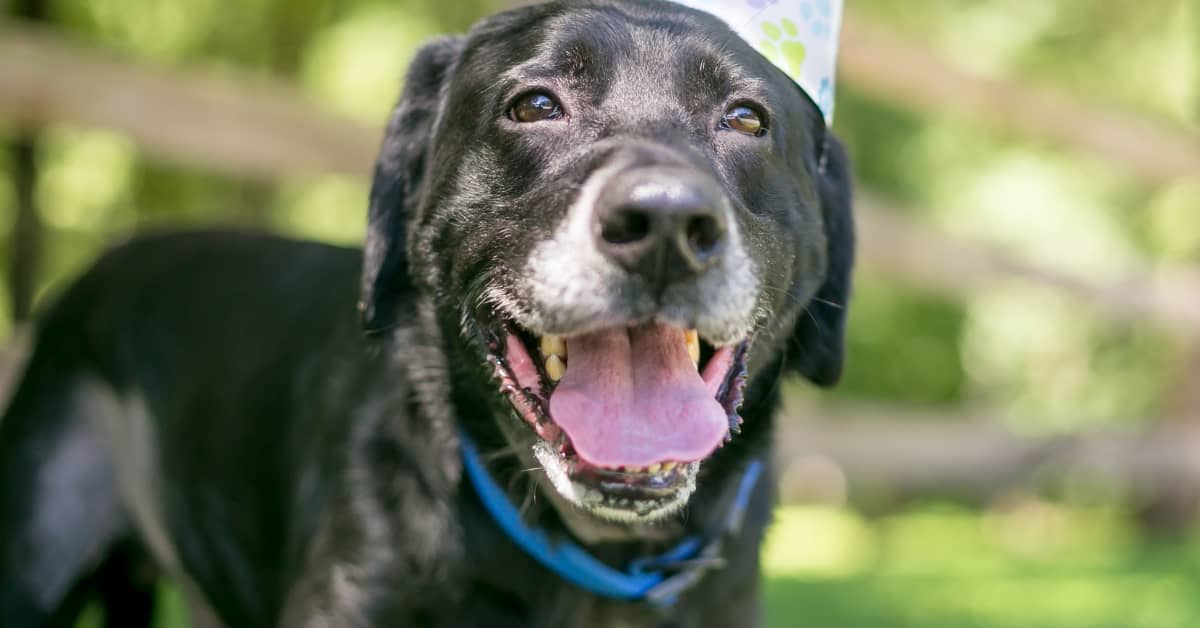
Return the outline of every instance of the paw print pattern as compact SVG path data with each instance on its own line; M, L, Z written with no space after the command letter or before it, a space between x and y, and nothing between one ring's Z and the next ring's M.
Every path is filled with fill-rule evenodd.
M834 97L832 81L828 76L821 79L819 88L816 96L815 101L819 108L824 112L828 112L833 110L834 102Z
M829 0L813 0L813 2L803 2L800 6L801 14L805 22L807 22L813 36L819 38L832 37L832 28L830 22L832 15L832 8Z
M761 10L771 5L778 4L779 0L747 0L747 3L751 9L757 10Z
M787 71L791 76L799 76L807 53L804 43L797 39L799 35L799 30L796 24L789 19L784 18L779 23L769 22L763 22L762 29L766 38L760 41L760 50L764 56Z

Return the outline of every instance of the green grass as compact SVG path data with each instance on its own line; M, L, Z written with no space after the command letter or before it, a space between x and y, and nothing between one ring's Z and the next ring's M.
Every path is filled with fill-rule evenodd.
M768 628L1200 628L1200 537L1169 542L1148 540L1117 511L1068 509L1039 501L1013 504L1001 511L983 513L947 506L929 506L869 522L849 510L793 507L782 509L764 552ZM160 597L160 628L187 628L181 596L166 584ZM98 626L94 610L82 621L80 628Z
M1001 513L984 514L947 507L933 507L869 523L850 513L838 510L793 508L783 510L763 557L768 573L767 600L770 628L1200 628L1200 542L1148 542L1118 513L1107 510L1073 510L1042 503L1029 503Z

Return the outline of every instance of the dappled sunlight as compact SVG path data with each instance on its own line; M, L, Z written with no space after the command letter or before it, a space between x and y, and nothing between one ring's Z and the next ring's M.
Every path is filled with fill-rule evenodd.
M175 61L194 51L218 21L229 20L228 10L237 5L216 0L173 0L169 2L154 0L63 0L61 10L69 16L89 26L114 45L132 52L162 60Z
M368 4L351 10L347 17L332 25L315 38L305 56L301 80L322 101L342 112L371 124L382 126L398 95L404 72L419 46L439 29L434 21L409 7Z
M1019 429L1036 432L1056 432L1115 422L1127 423L1155 411L1166 374L1170 374L1169 346L1147 335L1116 331L1077 304L1073 298L1032 286L1014 284L976 295L969 303L963 341L963 364L975 395L1002 409Z
M954 62L963 67L986 76L1003 76L1009 73L1015 58L1046 33L1054 24L1059 8L1053 3L1036 0L1022 0L1003 4L979 3L958 6L947 12L936 40Z
M335 176L320 177L285 181L281 187L276 205L272 211L272 223L279 231L296 237L319 240L336 244L357 246L361 244L366 230L367 185L361 181Z
M1077 164L1064 169L1062 160L1045 157L1026 149L1009 151L993 156L988 164L973 171L960 190L934 202L939 211L938 219L948 230L982 243L998 245L1026 256L1034 261L1070 274L1097 279L1117 279L1139 265L1132 246L1113 210L1100 198L1112 198L1119 189L1101 168L1089 169Z
M856 7L876 20L930 41L949 62L988 75L1024 79L1036 84L1061 86L1097 101L1117 104L1128 109L1147 110L1178 123L1200 125L1200 57L1195 48L1200 5L1184 0L1149 0L1145 2L1095 2L1091 0L1008 0L1001 2L959 1L932 3L914 11L912 5L886 0L858 0Z
M1152 197L1145 210L1148 235L1151 245L1160 252L1163 259L1173 263L1185 262L1200 257L1200 179L1177 181L1166 186Z
M801 576L814 577L830 577L849 576L861 573L869 568L875 557L876 533L863 519L850 511L836 508L789 506L779 510L771 527L768 540L762 551L764 569L768 577Z
M130 193L135 184L136 147L130 139L120 134L105 131L59 128L48 134L40 159L44 170L37 189L39 209L47 224L57 229L117 233L132 229L137 217Z

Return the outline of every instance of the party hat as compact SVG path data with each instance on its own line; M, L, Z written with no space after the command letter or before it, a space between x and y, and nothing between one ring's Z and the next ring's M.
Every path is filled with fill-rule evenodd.
M842 15L842 0L673 0L679 4L710 13L720 18L764 56L790 76L819 108L828 124L832 124L834 105L834 83L839 31Z

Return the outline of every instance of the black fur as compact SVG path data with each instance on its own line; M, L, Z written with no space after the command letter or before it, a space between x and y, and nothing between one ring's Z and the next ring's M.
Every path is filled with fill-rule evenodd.
M660 628L754 626L759 618L758 548L773 505L773 480L757 487L743 528L724 543L725 568L714 571L669 610L597 598L558 579L516 548L492 522L461 475L457 434L465 428L481 446L494 474L531 521L562 538L574 534L548 499L526 501L536 490L498 429L510 412L486 365L477 308L483 288L518 286L525 258L536 243L549 237L590 176L619 154L692 168L721 182L759 272L758 320L741 434L705 463L686 511L650 535L632 526L621 539L588 547L614 566L669 545L681 535L712 532L725 516L725 498L749 459L768 460L782 364L825 386L839 378L853 249L848 167L840 144L826 136L818 113L790 81L710 17L652 0L553 2L494 16L462 37L433 41L415 59L383 144L373 184L365 252L241 233L192 233L143 238L106 254L42 316L31 361L0 425L0 627L70 626L82 600L97 594L107 605L111 626L147 626L149 557L195 602L228 626L341 626L518 627L651 626ZM503 119L510 92L533 79L570 101L573 126L517 128ZM713 130L728 90L750 78L773 115L770 135L751 139ZM610 77L660 76L673 77L653 92L623 91ZM712 51L720 69L700 74L687 61L692 51ZM529 58L549 54L549 63L537 77Z
M390 120L377 163L370 196L367 243L364 252L364 266L361 308L364 327L370 333L384 331L395 326L402 314L398 309L406 299L411 299L413 286L408 269L405 222L414 213L421 194L420 184L428 161L430 137L442 97L441 88L462 46L462 38L448 38L427 44L412 62L406 77L404 90Z
M848 159L841 144L835 140L827 143L823 176L820 181L823 219L828 240L827 251L828 266L825 281L807 307L806 314L797 321L794 335L789 345L789 363L813 383L826 387L835 385L841 377L844 360L844 337L852 280L851 272L855 253L855 238L851 207L852 203L851 177Z

